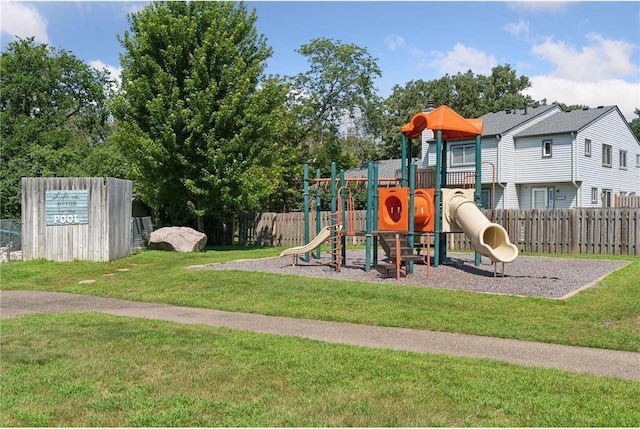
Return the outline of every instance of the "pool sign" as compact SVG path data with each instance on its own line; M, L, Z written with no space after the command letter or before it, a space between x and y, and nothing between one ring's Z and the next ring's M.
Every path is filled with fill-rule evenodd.
M46 218L46 226L64 225L88 224L88 190L45 190Z

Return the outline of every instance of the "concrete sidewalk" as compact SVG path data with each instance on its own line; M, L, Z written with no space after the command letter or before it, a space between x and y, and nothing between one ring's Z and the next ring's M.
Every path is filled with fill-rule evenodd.
M498 360L524 366L552 368L601 376L608 376L640 381L640 353L558 345L469 335L400 328L393 328L261 315L130 301L64 293L19 291L0 291L0 317L4 318L39 313L82 311L92 311L115 315L168 321L187 324L202 324L260 333L299 337L331 343L416 352Z

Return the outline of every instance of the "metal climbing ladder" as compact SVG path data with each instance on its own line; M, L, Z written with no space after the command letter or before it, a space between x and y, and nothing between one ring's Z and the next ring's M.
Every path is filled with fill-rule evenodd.
M331 248L329 252L331 255L331 260L327 265L334 266L337 272L340 272L345 260L346 256L344 252L344 236L355 236L355 212L354 208L355 204L354 198L350 188L346 186L342 186L337 193L337 208L331 213L330 224L332 227L332 233L329 241ZM346 201L342 198L343 191L347 193Z

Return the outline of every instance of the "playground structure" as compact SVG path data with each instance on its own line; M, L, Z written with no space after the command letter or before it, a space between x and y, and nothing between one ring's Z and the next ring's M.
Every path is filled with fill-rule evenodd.
M309 167L304 165L304 185L305 245L285 250L280 256L291 255L295 258L302 254L308 263L310 251L316 250L315 258L320 258L320 246L328 241L331 246L331 264L338 272L346 261L346 237L362 234L365 238L366 255L364 270L368 272L373 267L381 266L387 270L395 267L396 279L400 277L401 265L406 265L406 275L413 273L413 263L421 261L427 265L427 275L432 260L434 269L446 261L446 233L461 232L466 234L475 250L475 266L481 265L481 255L489 258L494 265L494 276L500 261L504 275L504 264L512 261L518 256L518 248L510 242L507 232L502 226L490 222L479 209L481 198L481 137L483 130L483 119L465 119L447 106L441 106L431 111L417 113L402 129L402 153L399 178L379 178L377 167L373 162L368 164L367 178L345 178L343 170L337 178L336 165L331 163L331 178L321 178L321 172L316 170L316 239L309 241L310 186ZM475 139L475 188L447 188L447 141L461 139ZM413 139L420 138L425 129L433 129L436 139L435 187L416 190L416 167L411 158ZM367 191L366 228L362 231L355 231L353 216L353 198L348 183L365 182ZM320 185L329 182L331 190L331 225L320 225ZM392 263L379 263L377 258L379 243Z

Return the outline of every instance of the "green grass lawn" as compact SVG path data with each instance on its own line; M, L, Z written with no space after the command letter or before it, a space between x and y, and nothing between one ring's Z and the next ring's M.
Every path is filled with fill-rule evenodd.
M330 344L298 338L264 335L213 327L144 320L93 313L31 315L2 321L0 373L0 424L4 427L64 426L69 427L199 427L432 427L436 426L455 427L640 427L640 383L539 368L527 368L494 361L451 357Z
M0 342L0 426L62 426L166 426L304 427L315 426L406 427L419 426L640 427L640 386L638 382L539 368L526 368L500 362L337 345L303 339L89 313L33 315L2 320ZM244 272L186 270L186 266L279 255L281 248L259 249L215 249L193 254L147 251L109 263L32 261L0 264L0 289L58 291L272 315L455 332L623 350L640 351L640 257L603 280L600 285L566 300L513 297L469 292ZM78 282L88 279L97 280L89 285Z
M76 262L60 263L43 261L17 262L0 265L0 283L2 289L59 291L224 310L375 325L445 331L573 345L634 351L640 350L640 258L633 258L630 264L605 278L600 286L582 292L566 300L553 300L542 298L528 298L404 286L393 284L380 284L236 271L188 270L186 266L241 259L279 255L281 248L229 249L224 248L200 253L185 253L146 251L109 263ZM91 284L78 284L87 279L97 280Z

